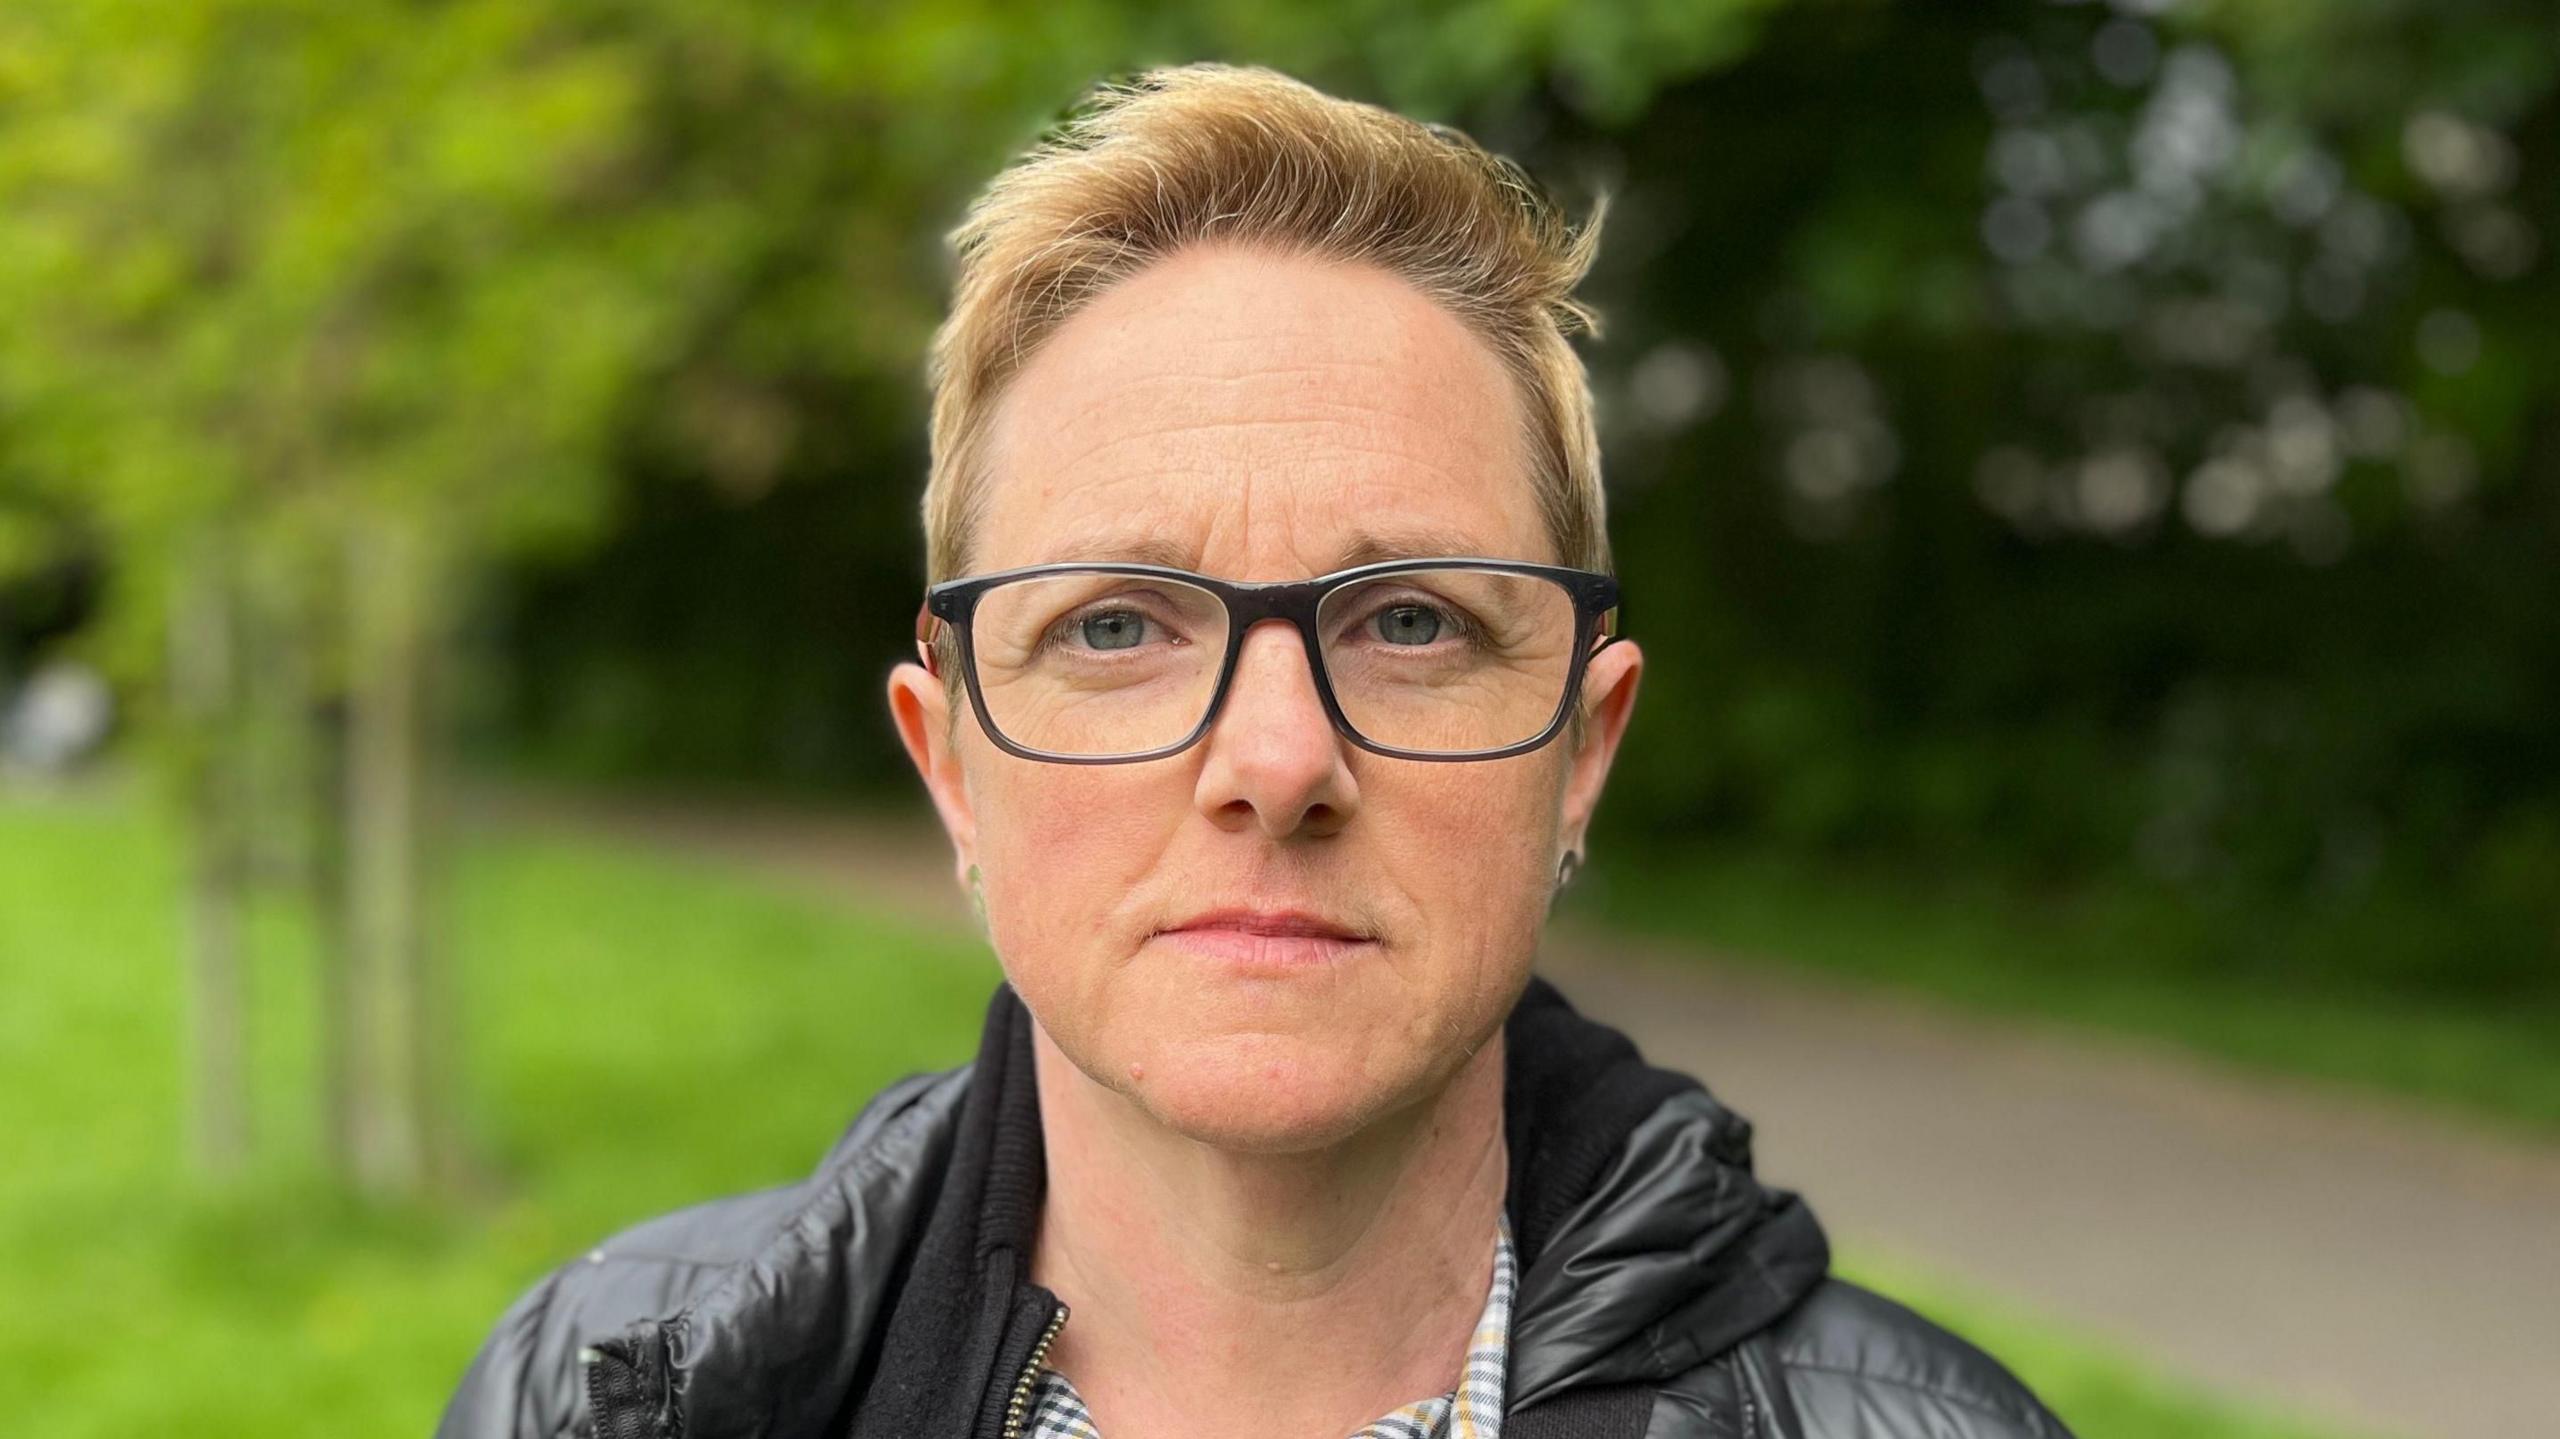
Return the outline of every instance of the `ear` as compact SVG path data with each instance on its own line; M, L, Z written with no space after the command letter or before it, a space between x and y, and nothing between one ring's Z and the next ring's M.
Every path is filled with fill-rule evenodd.
M1588 827L1632 712L1643 664L1642 652L1634 640L1619 640L1600 649L1588 662L1579 701L1583 718L1583 741L1571 756L1565 778L1558 834L1568 849L1586 849Z
M955 875L965 884L968 870L976 863L974 814L957 748L949 696L941 679L911 660L894 666L887 682L887 700L898 735L923 781L954 848Z

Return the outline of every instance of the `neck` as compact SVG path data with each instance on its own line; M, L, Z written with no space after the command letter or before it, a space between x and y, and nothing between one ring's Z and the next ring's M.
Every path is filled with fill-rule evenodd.
M1126 1097L1085 1076L1035 1024L1033 1046L1049 1174L1031 1273L1073 1311L1048 1360L1074 1383L1108 1439L1228 1432L1247 1414L1256 1433L1340 1436L1403 1404L1446 1392L1456 1380L1491 1282L1491 1260L1507 1177L1502 1108L1503 1042L1498 1031L1437 1094L1332 1146L1293 1154L1241 1153L1203 1144L1167 1129Z

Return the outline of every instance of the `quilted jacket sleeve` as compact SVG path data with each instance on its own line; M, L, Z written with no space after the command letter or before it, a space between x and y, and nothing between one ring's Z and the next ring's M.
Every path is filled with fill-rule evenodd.
M522 1295L499 1319L466 1370L436 1429L436 1439L553 1439L573 1432L577 1358L564 1326L552 1322L554 1300L568 1270L550 1274Z

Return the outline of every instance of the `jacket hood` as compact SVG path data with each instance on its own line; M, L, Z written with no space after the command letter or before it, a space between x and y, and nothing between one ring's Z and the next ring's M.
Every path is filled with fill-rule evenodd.
M1056 1301L1026 1278L1045 1174L1026 1010L1008 984L992 996L978 1057L957 1071L905 1080L865 1113L757 1248L675 1314L632 1330L612 1348L618 1388L672 1431L694 1436L961 1435L989 1432L990 1400ZM1776 1321L1824 1280L1829 1252L1819 1223L1794 1193L1762 1186L1751 1173L1750 1126L1689 1077L1647 1065L1626 1037L1577 1013L1548 981L1533 977L1506 1022L1505 1124L1511 1164L1507 1202L1520 1267L1508 1370L1512 1409L1584 1386L1669 1379Z
M1762 1185L1752 1173L1751 1126L1691 1077L1647 1065L1627 1037L1576 1012L1551 983L1534 977L1506 1025L1506 1128L1513 1163L1508 1203L1521 1245L1521 1281L1514 1309L1508 1382L1513 1407L1524 1407L1564 1389L1632 1380L1662 1380L1711 1358L1786 1314L1822 1282L1830 1264L1827 1240L1812 1212L1795 1193Z

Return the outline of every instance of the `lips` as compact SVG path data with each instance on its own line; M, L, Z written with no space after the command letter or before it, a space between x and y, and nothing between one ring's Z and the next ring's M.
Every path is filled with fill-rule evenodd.
M1305 911L1226 908L1197 915L1159 933L1156 938L1196 956L1250 971L1279 972L1334 963L1354 956L1373 943L1372 937L1351 927Z
M1273 937L1363 940L1370 937L1352 928L1303 911L1226 908L1195 916L1169 928L1166 933L1218 930Z

